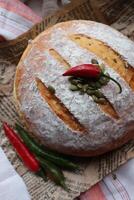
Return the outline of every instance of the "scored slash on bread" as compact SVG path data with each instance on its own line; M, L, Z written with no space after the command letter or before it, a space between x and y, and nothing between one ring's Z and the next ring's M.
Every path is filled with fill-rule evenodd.
M14 88L14 93L15 101L21 114L23 113L24 122L27 122L28 127L33 134L42 141L45 146L61 153L80 156L95 156L112 150L126 143L134 137L134 87L134 43L117 31L108 26L96 22L80 20L75 20L61 23L49 28L42 33L29 44L20 61L17 67ZM106 64L106 71L122 85L122 94L117 94L115 86L110 81L107 85L100 89L104 94L107 100L107 104L103 106L94 102L90 96L86 95L81 95L77 92L73 92L68 89L69 84L68 79L62 76L66 69L85 63L90 63L92 58L96 59L101 63ZM47 87L49 85L55 88L55 95L51 94ZM40 81L36 85L35 77L39 77ZM32 89L37 86L38 92Z
M117 119L119 119L119 116L114 108L114 107L106 97L105 101L106 99L106 104L98 104L98 105L102 111L114 118ZM71 68L71 65L59 54L56 50L52 49L49 50L49 51L52 56L60 63L61 63L64 68L67 69Z
M97 39L91 38L83 34L77 34L73 35L70 35L70 39L78 44L82 47L87 49L88 50L101 58L112 68L128 83L130 87L134 90L134 68L133 68L128 64L127 64L121 56L111 48L103 42Z
M83 133L81 132L86 132L86 130L83 125L82 126L79 122L72 114L64 105L54 94L52 94L42 81L38 78L36 78L37 87L40 93L43 98L49 105L53 111L54 112L55 112L57 116L67 124L72 130L77 131Z
M67 69L71 68L71 66L59 53L54 49L49 49L50 54L61 63L63 64L61 65L63 65L65 69Z
M98 104L98 105L101 109L101 110L112 117L117 120L120 118L113 105L112 106L112 102L111 104L110 102L106 97L106 103L104 104Z

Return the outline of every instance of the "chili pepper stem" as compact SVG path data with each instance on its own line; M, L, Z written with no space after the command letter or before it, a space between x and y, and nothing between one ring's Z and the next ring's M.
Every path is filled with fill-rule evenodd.
M119 88L119 93L121 93L122 92L122 88L120 84L118 83L120 82L118 82L114 79L112 77L108 76L107 75L103 73L102 76L103 76L110 79L111 80L117 84Z

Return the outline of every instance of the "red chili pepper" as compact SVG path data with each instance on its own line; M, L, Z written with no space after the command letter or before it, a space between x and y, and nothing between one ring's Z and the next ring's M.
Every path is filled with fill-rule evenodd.
M36 173L40 171L40 165L38 161L35 157L29 150L25 144L23 143L19 137L10 126L6 123L4 123L3 126L3 128L5 132L5 134L8 138L11 143L15 149L19 156L27 167L31 170L31 171Z
M69 76L90 78L99 78L101 76L107 77L108 78L117 84L119 88L119 93L123 92L122 91L122 88L120 84L114 79L112 77L108 76L102 72L101 68L98 66L94 64L81 64L83 65L79 65L71 68L64 73L63 76Z
M96 65L90 64L81 64L83 65L76 66L71 68L64 73L63 76L69 76L80 77L95 78L99 77L101 74L102 73L100 68Z

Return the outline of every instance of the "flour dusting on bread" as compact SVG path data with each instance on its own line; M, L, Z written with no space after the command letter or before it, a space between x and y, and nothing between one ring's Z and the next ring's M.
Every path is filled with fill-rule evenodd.
M120 55L123 63L134 68L134 43L120 33L110 27L96 22L77 20L58 24L40 34L29 46L26 50L17 68L14 91L19 110L24 115L28 125L35 135L41 139L45 146L63 153L84 156L100 154L113 149L125 143L133 137L134 125L134 91L125 80L124 78L119 75L118 71L115 71L113 66L109 66L106 60L85 48L81 46L76 42L70 39L70 35L83 34L91 38L99 40L108 46ZM99 105L94 102L91 97L85 94L80 96L78 92L73 92L68 89L68 79L61 75L66 71L66 67L71 67L85 63L91 63L92 58L98 59L99 63L104 63L106 67L106 71L120 83L122 87L122 93L117 95L116 86L111 81L100 90L105 93L105 95L116 111L119 116L119 120L115 119L108 114L102 111ZM35 79L37 77L47 86L52 85L55 89L55 95L66 107L72 114L86 129L85 133L81 134L76 130L72 130L65 121L58 117L47 102L42 97L37 87ZM55 54L50 51L54 48Z

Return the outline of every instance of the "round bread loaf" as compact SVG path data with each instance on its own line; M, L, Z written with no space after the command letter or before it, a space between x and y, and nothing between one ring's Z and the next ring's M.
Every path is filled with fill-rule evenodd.
M57 24L42 33L32 41L28 45L18 65L15 78L14 87L14 96L20 114L31 132L47 147L62 153L79 156L93 156L98 155L116 148L122 145L134 137L134 43L117 31L106 25L90 21L79 20L75 20ZM106 97L107 103L103 105L94 102L91 96L86 95L88 94L81 95L77 92L70 91L68 78L62 75L68 68L85 63L90 63L93 58L98 60L100 63L104 63L106 67L106 71L121 84L122 89L122 93L118 93L116 85L111 81L105 86L100 89ZM50 91L49 86L55 87L55 94Z

